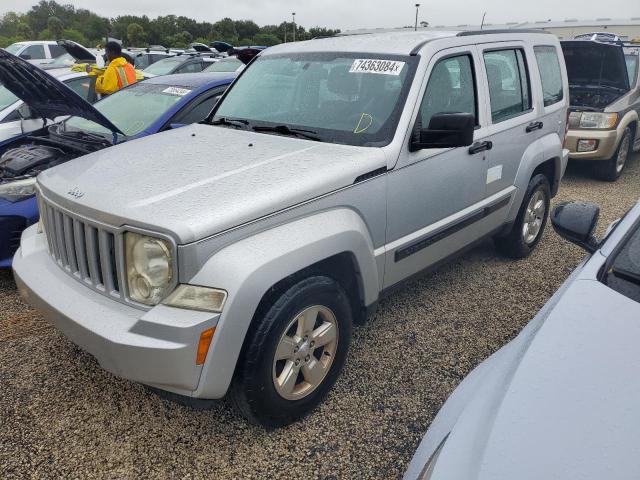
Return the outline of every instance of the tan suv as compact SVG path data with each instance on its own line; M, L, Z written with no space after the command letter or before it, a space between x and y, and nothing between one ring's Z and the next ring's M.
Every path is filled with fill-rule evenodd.
M640 80L638 75L640 52L640 47L625 47L617 43L605 43L596 41L575 40L562 42L562 46L568 73L570 88L569 130L566 140L566 146L570 151L570 159L594 161L594 170L598 178L609 181L616 181L624 169L628 159L633 151L640 148Z

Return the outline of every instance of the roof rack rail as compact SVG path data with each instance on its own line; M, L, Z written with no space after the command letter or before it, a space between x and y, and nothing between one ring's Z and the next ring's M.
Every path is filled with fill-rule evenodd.
M464 31L456 33L458 37L480 35L498 34L519 33L529 33L546 34L553 35L553 33L546 31L542 29L522 29L515 28L511 29L493 29L469 31Z

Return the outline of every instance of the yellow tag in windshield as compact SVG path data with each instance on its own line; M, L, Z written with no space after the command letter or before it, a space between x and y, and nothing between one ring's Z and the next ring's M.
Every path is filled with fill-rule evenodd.
M371 115L366 113L362 113L353 133L355 134L359 134L364 132L372 125L373 121L373 119Z

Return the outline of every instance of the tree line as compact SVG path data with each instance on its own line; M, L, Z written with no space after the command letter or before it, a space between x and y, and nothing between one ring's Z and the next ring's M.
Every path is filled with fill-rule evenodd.
M156 17L124 15L108 19L86 9L76 8L72 5L62 5L53 0L42 0L25 13L9 12L0 17L0 47L4 47L18 41L69 39L91 48L104 43L105 37L119 38L125 46L138 47L153 45L162 45L168 47L183 48L194 42L208 43L214 40L222 41L237 45L262 45L269 46L292 40L294 26L293 22L283 22L278 25L268 25L260 26L251 20L236 20L225 18L214 23L202 22L183 16L169 15ZM306 29L299 25L295 25L295 40L304 40L322 36L333 36L341 30L318 27Z

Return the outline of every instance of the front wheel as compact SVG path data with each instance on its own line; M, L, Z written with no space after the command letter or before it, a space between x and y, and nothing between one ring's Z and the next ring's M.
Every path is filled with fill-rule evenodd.
M550 203L550 188L548 179L543 174L537 174L530 181L524 198L514 224L508 234L494 239L494 243L499 252L508 257L517 259L526 257L535 249L541 238L547 221Z
M598 161L594 166L596 175L599 179L611 182L615 181L619 178L627 164L627 161L632 151L632 134L631 130L628 126L624 131L616 151L611 159L604 161Z
M277 427L289 424L305 416L321 402L335 382L344 364L350 343L352 319L350 304L346 294L340 285L332 279L324 276L313 276L300 281L283 292L252 325L252 331L248 332L247 337L231 388L231 397L238 410L250 421L268 427Z

